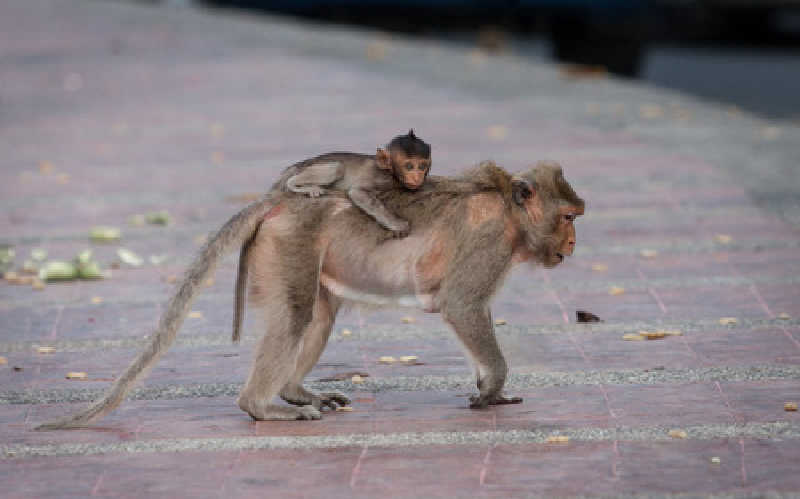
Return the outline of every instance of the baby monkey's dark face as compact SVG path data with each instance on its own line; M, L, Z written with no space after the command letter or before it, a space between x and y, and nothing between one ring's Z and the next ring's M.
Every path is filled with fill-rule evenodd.
M394 175L408 190L418 190L424 183L431 166L431 157L409 156L401 151L392 151L391 155Z

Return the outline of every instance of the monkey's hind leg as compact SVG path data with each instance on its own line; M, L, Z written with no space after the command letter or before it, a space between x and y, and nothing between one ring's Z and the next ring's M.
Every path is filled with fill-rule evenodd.
M247 381L236 403L255 420L302 420L319 419L321 415L318 409L309 403L298 408L273 404L273 399L290 380L294 372L303 346L303 334L311 322L318 285L318 258L308 246L300 248L290 242L269 235L271 227L262 227L251 254L251 279L250 302L260 323L265 327L266 331L257 348L254 361ZM291 256L286 248L292 248Z
M280 393L281 398L287 402L296 405L312 405L318 409L325 407L336 409L337 405L345 406L350 403L350 399L339 392L329 392L315 393L305 389L302 385L303 380L318 361L327 343L340 304L338 300L323 288L321 288L314 306L312 322L308 325L303 334L303 345L293 374Z
M297 174L288 179L286 185L289 190L293 192L306 194L311 197L319 197L328 191L323 187L332 184L341 178L343 174L343 166L341 162L337 161L313 164L304 168Z

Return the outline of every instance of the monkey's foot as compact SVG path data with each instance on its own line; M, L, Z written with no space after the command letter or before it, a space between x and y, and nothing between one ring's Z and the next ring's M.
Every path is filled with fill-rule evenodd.
M280 395L282 399L291 404L300 406L311 405L320 411L324 407L334 410L339 406L345 406L350 404L350 399L343 394L336 392L324 392L318 394L307 390L301 386L294 386L285 388L281 391Z
M470 408L475 409L483 409L490 405L496 405L517 404L522 403L523 399L520 397L507 397L500 395L487 396L483 395L474 395L470 397Z
M307 187L307 193L309 197L315 198L325 194L327 192L324 188L316 186L309 186L311 187Z
M239 407L250 415L253 419L258 421L277 420L316 420L321 419L322 415L318 409L311 405L305 405L297 407L288 407L265 403L244 401L240 398L239 403Z

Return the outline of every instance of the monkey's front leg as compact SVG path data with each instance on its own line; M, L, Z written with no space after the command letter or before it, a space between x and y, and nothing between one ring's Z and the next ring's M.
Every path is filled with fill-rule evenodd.
M392 232L393 237L397 237L402 238L408 235L410 227L408 221L396 216L387 209L384 204L368 191L360 188L353 188L348 190L347 194L351 201L362 210L376 220L382 226Z
M521 397L504 397L502 391L507 375L507 365L496 339L490 313L487 306L478 306L474 308L462 305L456 310L448 310L443 313L445 321L451 325L469 354L473 362L477 377L477 384L479 395L470 397L470 408L479 409L485 408L489 405L514 404L523 402Z
M297 174L289 178L286 183L287 188L292 192L303 193L311 197L318 197L328 192L323 186L332 184L342 177L342 165L339 161L313 164L308 166Z

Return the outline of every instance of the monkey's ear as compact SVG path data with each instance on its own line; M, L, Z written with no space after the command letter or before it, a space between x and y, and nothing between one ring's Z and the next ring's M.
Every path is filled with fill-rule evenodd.
M376 161L379 168L385 170L392 170L392 165L391 158L388 152L381 148L377 148L376 157Z
M527 199L531 198L535 195L535 191L529 182L523 179L517 178L512 179L512 198L516 204L522 206Z
M412 138L416 138L414 133L413 129L414 128L410 129L407 135L408 137Z

